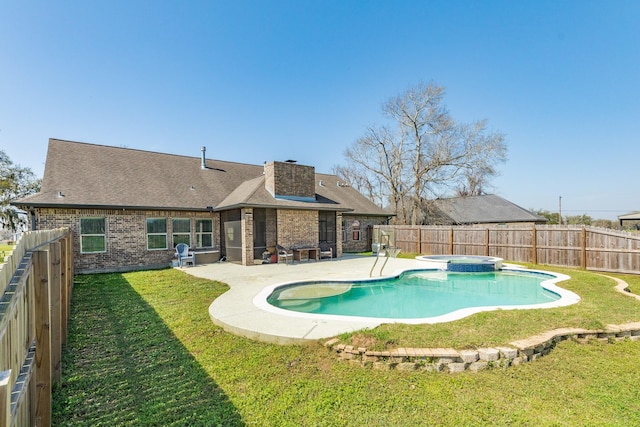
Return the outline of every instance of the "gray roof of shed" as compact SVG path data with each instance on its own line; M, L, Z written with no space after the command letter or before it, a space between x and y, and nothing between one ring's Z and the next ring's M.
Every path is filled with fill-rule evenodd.
M201 157L191 157L132 149L50 139L41 191L34 195L26 197L15 202L18 206L86 207L185 210L229 209L243 206L345 211L366 215L390 215L352 188L338 185L338 177L334 175L316 174L316 202L309 202L275 199L264 187L263 166L206 159L206 169L201 168ZM325 185L318 184L321 179Z
M619 215L618 218L620 220L640 220L640 211L634 211L636 212L626 213L628 214Z
M545 218L534 214L527 210L496 195L481 195L479 196L469 196L435 200L434 204L440 215L445 217L453 224L505 223L524 222L534 222L541 223L546 222Z

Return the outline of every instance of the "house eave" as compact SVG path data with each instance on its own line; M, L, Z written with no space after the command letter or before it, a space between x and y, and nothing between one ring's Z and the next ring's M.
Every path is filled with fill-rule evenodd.
M351 211L350 214L359 216L372 217L389 217L389 218L397 216L397 214L389 212L374 213L368 212L358 212L354 210Z
M214 210L212 206L202 207L178 207L156 206L117 205L97 204L71 204L49 203L12 203L12 205L26 209L45 208L68 209L92 209L115 210L137 210L160 211L191 211L206 212Z
M273 204L261 204L241 203L236 204L221 206L212 209L217 212L230 210L237 209L247 208L264 209L276 209L299 210L306 210L329 211L350 212L354 209L348 208L342 208L331 206L321 206L317 205L301 206L292 206Z

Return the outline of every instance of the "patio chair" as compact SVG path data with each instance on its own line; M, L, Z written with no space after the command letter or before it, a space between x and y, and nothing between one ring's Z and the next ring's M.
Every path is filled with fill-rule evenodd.
M282 259L286 264L290 258L292 263L293 263L294 259L294 254L293 250L287 249L283 247L280 245L276 245L276 248L278 256L278 263L280 263Z
M176 253L178 260L178 265L181 267L190 263L195 267L195 257L193 252L189 252L189 246L183 243L179 243L176 247Z
M328 257L331 261L333 258L333 252L332 248L328 243L324 242L323 242L319 244L319 250L320 248L319 255L319 259L322 260L322 258L326 258Z

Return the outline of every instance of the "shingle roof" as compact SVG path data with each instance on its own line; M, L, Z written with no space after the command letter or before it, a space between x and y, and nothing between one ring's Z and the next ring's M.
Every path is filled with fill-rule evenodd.
M526 222L546 222L546 218L536 215L525 209L496 195L481 195L434 200L434 204L440 215L442 222L442 216L448 219L450 223L458 224L501 223Z
M217 210L229 209L242 206L264 207L275 206L284 208L288 207L293 208L302 208L318 210L329 210L350 211L354 207L347 207L343 202L341 207L339 202L321 196L318 192L324 190L325 194L330 193L324 188L320 189L316 188L316 200L313 202L308 202L274 198L265 188L265 180L264 176L260 176L251 180L242 183L217 206ZM341 198L339 194L334 194L334 197ZM348 192L348 190L343 190L342 193ZM366 208L369 208L368 203Z
M206 159L207 169L201 168L201 157L191 157L54 139L50 138L42 188L39 193L16 201L17 206L51 206L137 208L180 210L205 210L209 207L218 210L244 206L265 207L285 207L300 209L351 211L358 214L371 215L390 215L387 211L380 208L352 188L338 185L338 176L316 173L316 199L315 203L276 199L264 188L263 166Z
M619 215L618 218L620 220L640 220L640 211L634 211L636 212L626 213L628 214Z

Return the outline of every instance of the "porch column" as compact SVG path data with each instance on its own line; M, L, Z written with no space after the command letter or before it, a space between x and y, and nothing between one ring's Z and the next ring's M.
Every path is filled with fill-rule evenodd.
M241 208L241 222L242 244L242 265L248 266L254 264L253 247L254 247L253 230L253 208Z
M342 237L343 233L342 226L343 221L342 212L336 212L336 258L338 258L342 256L342 243L343 245Z

